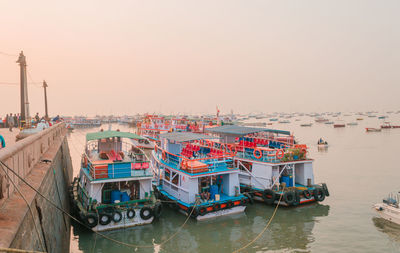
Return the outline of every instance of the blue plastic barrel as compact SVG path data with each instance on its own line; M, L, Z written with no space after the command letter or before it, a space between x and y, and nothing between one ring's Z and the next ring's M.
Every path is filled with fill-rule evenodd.
M281 179L281 183L285 183L286 185L286 187L290 187L290 178L287 176L282 176Z
M211 185L210 188L210 197L211 199L215 199L215 194L218 194L218 186L216 185Z
M128 192L122 192L121 198L121 202L126 202L130 200L130 198L128 194L126 193Z
M118 190L113 190L111 193L111 203L115 203L116 200L121 201L121 192Z

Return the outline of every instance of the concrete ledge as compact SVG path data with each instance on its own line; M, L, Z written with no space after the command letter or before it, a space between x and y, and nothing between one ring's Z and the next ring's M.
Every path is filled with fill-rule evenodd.
M17 248L29 250L43 250L39 241L45 241L45 251L52 252L68 252L69 248L70 221L63 214L50 204L24 183L20 182L18 186L20 190L30 205L34 215L33 219L28 207L20 194L16 191L6 199L0 209L0 247L4 247ZM53 143L40 158L52 161L48 163L38 161L32 168L29 174L25 175L25 180L47 197L59 206L69 211L68 186L72 179L72 165L67 141L64 134L59 138L55 138ZM50 131L50 128L35 136L31 136L12 147L6 155L12 155L14 151L18 152L18 148L31 144ZM35 228L35 223L39 231L39 236ZM62 124L57 126L65 128ZM56 171L54 176L53 169ZM13 173L8 172L9 176Z

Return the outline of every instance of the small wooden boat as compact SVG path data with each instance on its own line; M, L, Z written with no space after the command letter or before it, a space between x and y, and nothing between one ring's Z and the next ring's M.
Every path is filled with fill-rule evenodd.
M345 127L345 124L341 123L338 123L333 125L335 129L336 128L341 128Z
M355 126L359 124L356 122L350 122L346 124L349 126Z
M366 128L366 132L381 132L381 129L377 128Z
M307 123L303 124L300 124L301 127L311 127L312 125L312 123Z

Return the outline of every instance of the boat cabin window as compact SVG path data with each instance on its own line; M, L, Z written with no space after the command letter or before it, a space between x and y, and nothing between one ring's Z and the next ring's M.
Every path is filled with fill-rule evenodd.
M174 185L179 186L179 174L175 172L172 172L172 177L171 181Z
M132 181L124 182L113 182L105 183L102 189L102 203L105 204L109 204L123 202L140 199L140 183L137 179Z

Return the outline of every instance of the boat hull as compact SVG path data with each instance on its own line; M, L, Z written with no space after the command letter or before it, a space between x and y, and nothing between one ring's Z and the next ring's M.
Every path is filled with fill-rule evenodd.
M384 219L389 221L400 225L400 209L398 208L393 207L384 203L374 204L374 208L377 214Z

